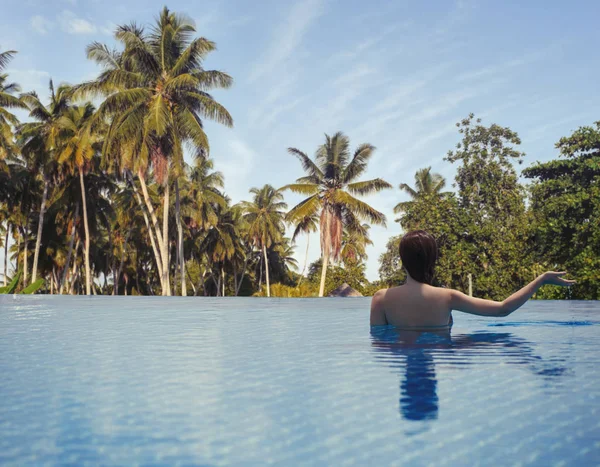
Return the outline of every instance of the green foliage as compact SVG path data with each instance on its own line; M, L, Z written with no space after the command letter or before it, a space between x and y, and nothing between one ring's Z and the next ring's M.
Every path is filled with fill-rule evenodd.
M0 287L0 294L12 294L17 289L19 281L21 277L22 273L22 271L18 271L16 275L12 278L11 282L5 287Z
M316 297L318 294L318 284L304 282L298 286L291 286L278 283L272 284L270 289L271 297L297 298L308 297ZM266 285L253 295L257 297L267 297Z
M28 286L21 291L20 294L33 294L35 293L44 286L46 280L42 279L38 279L33 283Z
M462 138L455 151L449 151L446 160L461 163L457 169L456 184L458 191L457 202L452 204L451 217L447 219L451 229L444 238L448 246L440 248L443 254L440 263L439 281L443 284L465 290L467 273L472 273L474 294L485 298L503 299L530 280L532 263L531 240L532 234L530 216L526 213L524 199L525 191L519 183L512 161L520 162L524 154L515 148L521 143L518 134L508 128L494 124L488 127L483 126L471 115L457 124Z
M383 287L392 287L400 285L406 280L406 273L402 266L399 253L399 246L402 236L398 235L390 238L386 245L386 250L380 255L379 260L380 265L379 270L380 281Z
M569 292L573 299L600 299L600 122L596 122L595 126L581 127L570 136L563 138L556 145L562 158L544 163L538 163L524 171L525 176L534 180L531 189L531 207L535 228L535 254L537 261L546 265L550 268L570 271L577 282ZM552 295L544 290L546 295L555 298L565 298L566 290Z
M364 295L370 284L365 275L365 265L361 263L359 264L345 266L339 265L328 265L325 283L324 296L326 296L341 285L345 283L359 292ZM322 268L322 260L320 259L310 264L308 276L308 282L318 287L320 280L320 276Z

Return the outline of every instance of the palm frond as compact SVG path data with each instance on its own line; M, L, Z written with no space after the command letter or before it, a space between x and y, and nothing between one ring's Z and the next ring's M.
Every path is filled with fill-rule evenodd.
M350 193L360 195L366 195L384 190L385 189L392 188L392 185L385 181L379 178L370 180L352 183L348 184L347 188Z

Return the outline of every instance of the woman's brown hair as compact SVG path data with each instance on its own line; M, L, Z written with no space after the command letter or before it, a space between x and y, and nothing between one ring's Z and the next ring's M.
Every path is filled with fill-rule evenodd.
M433 281L435 264L438 257L438 250L436 241L434 237L428 233L422 230L417 230L406 233L401 240L399 250L402 264L410 276L410 277L419 282L431 285Z

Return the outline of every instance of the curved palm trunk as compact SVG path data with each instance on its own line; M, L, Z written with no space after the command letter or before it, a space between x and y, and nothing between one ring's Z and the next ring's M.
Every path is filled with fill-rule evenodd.
M163 282L165 286L163 290L163 296L170 296L171 292L169 276L169 256L168 233L169 193L169 186L168 181L165 184L165 192L163 198L163 220L162 249L163 271Z
M49 182L45 178L44 183L44 187L42 201L40 209L36 242L32 274L32 283L36 281L37 275L37 269L38 265L39 253L41 246L42 231L47 199ZM25 285L27 285L26 280L25 281Z
M137 201L140 208L142 212L145 224L147 228L151 243L152 248L156 262L159 279L161 285L161 289L164 288L162 277L162 262L159 250L160 246L157 249L154 232L151 225L147 214L136 186L130 173L128 173L129 179Z
M4 285L6 288L7 284L8 261L8 244L11 225L9 221L7 224L5 239L4 250Z
M308 233L307 236L307 245L306 250L304 263L300 278L299 277L298 286L299 287L303 280L307 265L310 241L310 233Z
M161 233L157 218L148 193L143 173L139 172L138 175L144 198L145 204L148 209L156 237L158 245L157 249L160 254L160 258L159 275L161 279L162 296L170 295L169 270L168 247L168 231L165 233L165 224L168 230L168 198L169 191L167 182L163 203L167 209L164 211L167 215L163 217L163 236Z
M66 278L70 265L71 258L73 250L73 246L75 237L76 229L76 225L77 219L79 215L79 201L76 204L75 214L72 226L67 259L65 265L63 269L62 277L60 281L60 285L58 285L59 291L59 295L62 295L64 285L66 281Z
M270 297L270 285L269 270L268 259L267 254L266 247L263 243L263 252L265 264L266 285L267 287L267 297Z
M183 246L183 234L181 218L180 209L180 199L179 192L178 183L176 180L175 184L176 194L176 218L178 234L178 260L180 271L180 278L181 284L182 296L187 296L186 280L185 271L184 251Z
M244 265L241 276L236 286L235 296L238 296L240 290L242 285L247 268L248 259L248 255L247 254L244 261Z
M86 295L91 295L90 263L89 262L90 238L88 221L86 197L84 181L83 171L82 167L79 167L79 173L81 193L82 197L83 213L84 220L85 240L85 268L86 290Z

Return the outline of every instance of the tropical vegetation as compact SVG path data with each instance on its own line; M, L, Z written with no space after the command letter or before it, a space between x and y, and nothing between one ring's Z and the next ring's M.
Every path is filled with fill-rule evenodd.
M483 297L502 298L546 269L567 269L579 281L571 289L543 288L537 298L600 299L600 122L579 128L556 143L558 155L517 172L524 157L516 131L496 124L486 126L471 114L457 124L460 142L445 157L455 167L453 186L431 166L418 169L411 184L409 176L396 180L365 177L376 148L365 141L352 149L349 137L341 132L326 136L312 157L296 147L287 152L301 162L296 174L282 186L267 185L250 189L246 200L234 204L225 189L227 180L215 168L205 124L207 119L231 128L235 120L211 93L232 86L233 78L224 72L204 69L205 58L217 49L215 43L197 35L191 20L164 8L152 26L122 25L115 32L118 50L95 41L87 47L87 57L102 67L97 77L83 83L57 85L50 80L48 100L10 80L7 67L17 51L0 51L0 247L5 252L0 293L304 297L326 296L345 282L364 295L406 280L397 249L403 232L425 228L438 240L440 255L435 278L438 285L468 291ZM379 260L379 280L370 282L365 273L373 226L386 227L386 215L366 196L398 186L392 205L397 224ZM315 234L319 234L321 257L309 264L309 243ZM292 192L302 199L289 208L285 198ZM306 251L295 253L297 239L306 238Z

